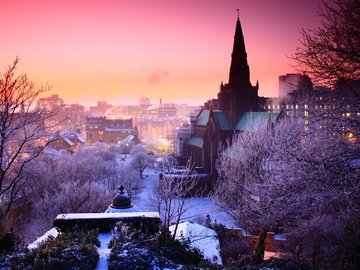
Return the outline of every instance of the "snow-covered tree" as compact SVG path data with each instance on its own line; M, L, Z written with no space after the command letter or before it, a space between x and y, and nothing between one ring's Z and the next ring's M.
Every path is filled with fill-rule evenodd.
M144 147L140 145L135 145L137 146L134 146L130 153L131 155L131 162L130 164L134 170L136 170L139 174L141 179L143 179L143 173L147 166L149 165L150 157L147 153Z
M246 229L259 231L259 245L257 251L257 258L260 262L263 257L263 247L266 231L273 230L277 224L285 225L288 229L293 229L304 222L317 218L326 218L333 217L333 221L339 224L349 217L355 217L360 209L359 170L353 167L354 158L358 157L359 143L349 142L341 129L335 129L339 123L324 120L327 124L327 128L321 125L325 122L313 122L299 118L286 118L279 121L275 126L262 130L241 133L234 138L232 146L223 151L218 163L219 183L216 194L219 201L238 221L240 226ZM335 127L330 127L331 122Z
M29 211L23 212L20 220L26 222L25 226L18 226L18 232L22 234L22 238L26 240L35 234L42 233L49 228L57 214L71 212L103 212L111 202L113 196L112 191L121 183L119 179L119 171L114 161L110 160L104 160L101 156L96 147L82 147L75 154L70 154L65 151L60 153L58 159L54 160L45 155L40 156L30 168L26 168L27 181L22 191L22 196L26 202L31 202ZM113 189L108 186L114 181Z

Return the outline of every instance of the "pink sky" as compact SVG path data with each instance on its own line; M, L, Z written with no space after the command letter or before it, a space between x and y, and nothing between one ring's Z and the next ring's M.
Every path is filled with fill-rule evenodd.
M165 102L186 102L190 104L201 104L209 98L215 98L221 81L227 82L236 20L236 8L240 10L240 18L244 34L251 74L251 80L254 85L258 79L260 84L260 95L276 97L278 89L278 75L295 71L290 67L291 61L285 56L292 54L298 45L301 28L312 28L320 22L315 13L322 0L206 0L202 1L186 0L63 0L59 1L47 0L0 0L0 63L1 67L11 63L16 56L20 57L19 72L27 73L31 79L39 85L49 83L53 88L47 95L57 93L68 102L93 103L97 100L104 100L114 104L119 103L138 103L139 96L146 95L155 103L160 97Z

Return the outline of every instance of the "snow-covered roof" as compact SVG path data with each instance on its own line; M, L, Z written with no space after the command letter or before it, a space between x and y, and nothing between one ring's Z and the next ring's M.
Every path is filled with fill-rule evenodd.
M72 140L76 137L78 141L80 141L82 143L86 143L86 139L80 134L78 132L72 131L61 131L59 134L63 140L64 139L70 146L72 146L76 143Z
M83 143L86 143L86 140L81 134L77 133L76 132L78 140Z
M70 145L71 146L75 145L74 144L69 138L65 137L63 137L64 141Z
M160 216L158 212L131 212L133 213L127 212L129 213L74 213L60 214L55 218L58 220L64 220L85 219L110 219L125 218L129 217L130 218L135 217L156 218L160 218Z
M127 136L119 142L122 144L128 144L129 143L135 138L133 134L132 136L131 134Z
M55 237L56 238L59 234L59 233L58 229L54 228L53 228L49 230L43 235L37 239L32 243L29 246L28 244L28 249L34 249L38 247L41 243L45 241L51 236Z
M121 128L107 128L109 127L105 128L105 131L109 132L113 132L126 131L133 131L136 129L127 127Z
M160 106L159 104L153 104L155 105L152 105L146 109L149 111L154 110L158 110Z
M58 160L61 156L60 152L57 150L48 146L46 146L43 150L43 154L45 154L51 158L53 160Z
M196 223L192 223L187 221L179 224L176 233L176 239L180 240L182 239L190 241L191 246L199 249L203 254L205 259L207 259L214 263L222 265L222 260L220 256L220 244L215 231L211 229ZM175 224L169 227L170 232L173 234L175 229Z

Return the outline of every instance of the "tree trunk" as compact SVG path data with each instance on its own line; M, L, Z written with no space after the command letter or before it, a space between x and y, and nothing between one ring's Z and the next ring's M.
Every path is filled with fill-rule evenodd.
M258 264L262 263L264 259L265 245L265 240L267 235L267 231L265 230L261 230L259 234L259 239L257 245L255 249L254 260L255 263Z

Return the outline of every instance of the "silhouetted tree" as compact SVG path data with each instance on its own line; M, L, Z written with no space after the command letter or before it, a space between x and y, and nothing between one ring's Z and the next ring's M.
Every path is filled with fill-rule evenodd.
M48 143L56 138L50 139L50 136L46 129L51 127L45 125L46 120L57 112L47 112L34 103L40 95L49 89L49 87L44 87L36 88L34 83L24 74L16 76L15 71L19 60L17 57L14 62L6 68L4 72L0 74L0 221L5 218L10 211L21 190L26 179L24 175L24 169L33 160L37 157Z
M291 57L296 61L298 70L306 72L313 79L315 83L329 85L334 85L337 81L342 80L346 83L346 79L360 79L360 2L357 0L334 0L332 4L324 2L324 6L319 10L318 14L323 20L321 26L313 30L302 30L301 47L297 48L296 53ZM359 91L357 95L359 98Z

